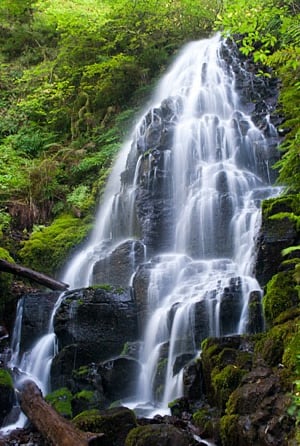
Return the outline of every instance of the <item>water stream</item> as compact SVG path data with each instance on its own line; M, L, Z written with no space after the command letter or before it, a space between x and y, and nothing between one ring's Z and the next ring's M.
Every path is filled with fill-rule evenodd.
M63 278L72 288L85 287L93 282L93 265L124 240L142 240L150 267L150 275L148 291L148 316L145 326L141 356L142 372L138 380L138 401L134 401L133 406L148 407L150 411L166 412L168 402L182 395L182 368L187 361L197 355L201 340L210 335L218 336L245 332L248 320L248 301L252 291L261 291L253 274L254 252L256 235L260 225L260 202L278 192L269 184L268 143L263 132L256 127L243 108L235 89L235 74L221 56L222 42L218 35L213 38L191 43L184 48L158 86L151 104L134 129L130 141L125 144L112 171L90 241L69 264ZM45 358L49 365L55 350L53 344L53 325L51 321L49 331L31 353L30 359L17 359L14 365L35 376L44 392L48 392L49 369L45 365ZM145 203L137 198L141 189L146 190L150 200L157 192L163 195L162 201L169 207L168 219L161 218L159 227L163 231L158 236L162 247L161 252L152 240L153 230L151 216L141 217L136 215ZM170 142L164 147L154 150L156 130L164 131ZM230 321L223 311L229 294L234 301ZM129 175L121 181L121 173L127 171ZM276 133L269 122L269 132ZM160 384L156 381L160 367ZM134 283L131 276L127 284Z

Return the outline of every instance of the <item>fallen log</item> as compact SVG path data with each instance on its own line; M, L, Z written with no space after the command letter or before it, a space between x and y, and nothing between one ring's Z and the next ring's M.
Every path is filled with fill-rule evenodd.
M0 259L0 271L9 273L24 277L34 281L44 286L53 290L65 290L70 286L62 282L54 279L44 274L38 272L26 267Z
M43 399L42 394L38 386L32 380L28 380L24 382L19 390L19 397L21 409L36 428L43 436L48 441L55 446L108 446L108 438L102 433L98 433L96 434L84 432L75 427L72 423L61 416Z

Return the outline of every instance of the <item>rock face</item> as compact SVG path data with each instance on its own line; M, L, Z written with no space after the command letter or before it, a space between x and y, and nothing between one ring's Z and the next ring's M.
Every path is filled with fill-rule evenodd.
M21 332L22 333L21 338L20 351L23 352L29 350L40 337L46 333L47 334L50 317L56 301L61 293L53 291L51 292L39 292L27 294L24 298Z
M67 292L64 300L56 314L54 324L55 331L58 340L59 352L52 365L52 383L55 388L65 384L66 380L71 376L72 370L76 369L85 364L107 360L120 354L126 341L134 341L137 337L137 327L136 308L129 290L117 289L111 287L107 289L95 287Z
M93 271L93 283L103 284L108 283L117 287L127 287L130 279L136 269L137 265L138 265L145 261L145 245L139 241L129 240L123 243L122 243L103 259L95 263Z

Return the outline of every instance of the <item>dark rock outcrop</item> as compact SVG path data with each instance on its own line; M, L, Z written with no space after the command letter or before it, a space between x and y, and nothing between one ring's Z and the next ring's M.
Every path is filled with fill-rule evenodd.
M137 381L141 368L139 362L134 359L124 356L119 357L99 364L97 372L101 377L103 392L106 398L110 401L114 401L129 397L134 398L138 388Z
M145 261L145 245L139 241L129 240L118 246L104 258L95 263L93 270L93 283L103 284L108 283L116 287L128 287L131 276L135 272L137 265L138 265Z
M40 339L45 334L48 332L50 316L53 310L55 304L58 298L61 293L57 291L50 292L36 292L28 294L24 296L23 309L21 332L21 336L20 351L23 352L32 348L36 341Z
M54 326L58 341L59 353L53 361L51 374L53 387L65 385L67 380L71 377L72 371L85 364L107 360L120 354L126 341L135 341L137 337L137 327L136 308L131 296L130 290L116 289L112 287L98 287L77 290L66 293L65 298L55 316Z

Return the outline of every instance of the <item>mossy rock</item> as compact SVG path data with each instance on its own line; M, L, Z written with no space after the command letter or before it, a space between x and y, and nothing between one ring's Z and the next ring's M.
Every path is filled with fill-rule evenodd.
M100 400L100 396L98 392L96 391L84 389L74 395L71 402L73 416L77 415L82 412L88 410L94 409L98 409L100 406L101 401Z
M200 409L193 413L192 420L193 420L193 424L197 427L197 431L201 437L206 438L212 438L216 439L219 435L219 414L217 410L208 406Z
M82 412L73 419L73 423L80 429L87 432L105 433L114 446L123 446L128 433L137 426L137 423L135 415L133 411L125 407L117 407L105 410L90 410Z
M278 197L271 198L262 202L262 208L263 218L268 218L273 215L283 213L292 213L298 215L300 214L300 209L299 196L295 195L282 195Z
M173 401L169 402L168 406L170 409L172 416L181 417L183 412L188 412L190 408L189 406L189 402L187 398L181 397L182 398L178 398Z
M266 364L271 367L283 365L286 370L286 375L291 375L295 373L297 353L299 355L300 336L299 332L300 316L296 316L297 312L291 309L290 312L286 312L281 315L285 316L280 320L285 320L284 323L276 325L258 338L256 343L254 355L254 362L259 363L262 359ZM290 319L288 318L288 314L290 314Z
M152 425L141 426L137 427L129 432L125 442L125 446L151 446L155 445L160 446L168 446L172 445L181 446L195 446L199 444L195 439L186 432L172 425L160 424L150 424Z
M45 399L58 413L67 418L72 418L72 407L71 402L72 398L72 394L69 389L65 387L56 390L53 392L47 395Z
M223 409L227 399L230 393L230 389L234 390L240 379L246 371L250 369L252 364L252 355L251 351L246 350L246 348L253 349L253 342L250 337L242 337L237 335L220 338L208 338L202 345L203 348L201 358L204 382L204 386L209 403ZM243 343L245 346L245 350L239 348ZM227 382L222 383L223 377Z
M239 419L239 415L225 415L221 418L220 425L220 433L222 444L222 446L235 446L239 444L239 438L237 430L237 424Z
M293 275L293 271L284 271L286 272L281 272L272 277L272 278L268 283L266 287L266 293L263 299L263 304L264 312L267 323L271 326L274 322L277 317L283 312L292 308L296 307L299 303L299 298L298 293L294 279Z
M243 376L246 374L246 371L241 369L235 365L228 365L220 371L217 369L213 372L212 379L212 384L214 392L214 403L219 409L223 411L229 398L231 394L239 385Z

